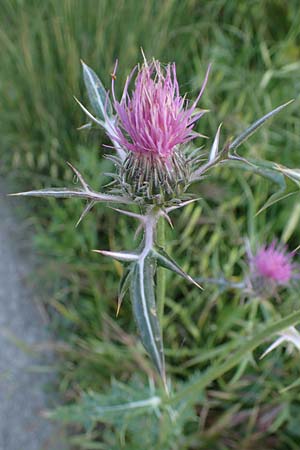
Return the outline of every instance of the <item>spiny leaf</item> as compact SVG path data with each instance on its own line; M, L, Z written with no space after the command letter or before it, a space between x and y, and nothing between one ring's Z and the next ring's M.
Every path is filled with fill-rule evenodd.
M285 342L288 343L292 343L299 351L300 349L300 335L298 331L294 326L290 326L290 327L284 330L279 333L280 337L271 344L260 357L260 359L264 358L264 357L280 345Z
M226 162L227 165L255 173L269 179L276 184L282 188L286 187L284 176L276 169L276 164L270 161L263 160L259 160L248 158L244 161L236 160L230 160Z
M77 228L83 219L93 207L95 205L95 201L91 201L89 202L88 202L78 220L75 226Z
M133 272L131 278L131 296L133 312L143 345L151 358L163 380L166 386L165 367L162 338L160 326L157 313L154 290L155 261L153 257L148 256L139 260L133 267Z
M207 162L211 163L212 162L217 158L219 150L219 143L220 133L222 125L222 122L219 126L215 136L213 144L211 148L209 156L209 161Z
M152 255L156 258L159 265L174 272L195 285L199 288L202 289L202 287L189 275L165 252L162 248L157 247L152 251Z
M75 197L88 198L87 193L79 189L57 188L46 188L38 190L21 192L17 193L10 194L10 196L22 196L43 197L47 197L66 198Z
M124 297L126 294L130 286L130 282L133 270L133 266L132 264L125 268L124 269L123 274L121 279L120 281L118 293L118 302L117 307L116 316L118 316Z
M115 251L97 250L93 250L93 252L98 253L99 253L105 256L109 256L117 260L126 262L130 262L135 261L139 259L139 255L137 253L133 252L119 251L120 252Z
M52 411L44 413L44 416L66 423L79 423L91 430L96 422L112 423L116 425L120 424L120 418L122 418L124 424L140 415L147 413L155 413L160 406L162 401L158 395L152 394L142 386L138 385L138 390L135 379L135 386L132 386L133 380L125 384L113 380L111 387L106 389L105 393L101 394L91 391L88 393L83 393L82 397L78 403L59 407Z
M121 209L115 208L111 208L114 210L120 213L136 219L142 221L140 222L145 222L145 216L129 211Z
M90 190L90 188L88 184L84 179L80 172L69 162L67 162L67 164L72 170L75 174L77 178L81 184L85 191L86 189L86 191Z
M10 194L10 196L21 196L44 197L69 198L74 197L91 200L93 200L96 202L113 202L127 204L132 204L131 200L125 197L112 195L108 194L99 193L92 190L87 191L79 189L57 188L46 188L41 190L28 191Z
M276 192L275 192L259 210L255 215L256 216L257 216L262 212L271 206L280 201L284 200L289 197L291 196L299 193L299 191L295 191L287 193L283 192L280 190Z
M82 61L84 82L86 87L89 99L92 107L97 117L104 121L106 116L112 116L113 111L112 106L107 93L100 80L94 71Z
M201 198L193 198L188 200L177 204L173 206L167 207L165 210L166 213L168 214L173 211L180 208L184 207L194 202L201 200Z
M74 98L75 100L88 117L94 122L103 127L104 127L105 123L102 120L98 119L92 115L84 105L74 96Z
M89 122L77 128L78 132L79 131L87 129L90 129L92 126L92 122Z
M244 142L255 132L269 119L278 113L283 109L294 101L293 99L284 104L279 106L256 121L251 125L232 142L229 146L229 150L234 150L236 149Z
M299 186L300 186L300 169L294 168L296 169L290 169L281 165L274 163L274 165L275 169L284 175L289 178L293 181Z
M127 197L97 192L91 189L81 174L71 163L67 162L68 165L72 170L75 174L81 184L83 189L55 188L47 188L38 190L22 192L18 193L10 194L12 196L22 196L45 197L67 198L74 197L86 199L91 201L91 207L96 202L112 202L126 204L131 204L134 202ZM85 209L80 219L81 220L88 211Z
M286 188L286 183L284 175L277 170L275 163L268 161L262 160L248 159L243 161L237 160L229 160L225 163L233 167L238 167L239 169L248 171L262 176L269 179L278 186L278 190L273 194L270 197L263 206L262 206L257 214L261 213L263 211L269 207L282 199L287 195L285 194Z

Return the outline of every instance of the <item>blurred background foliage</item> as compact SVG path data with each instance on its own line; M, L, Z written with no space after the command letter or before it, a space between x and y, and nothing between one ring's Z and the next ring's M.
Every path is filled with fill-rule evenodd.
M246 143L240 151L244 156L273 160L291 167L300 167L299 139L300 131L299 99L300 81L300 10L298 1L168 0L2 0L0 11L1 72L0 79L1 174L21 189L72 185L75 181L65 161L72 162L96 190L108 181L101 173L109 170L109 163L101 156L107 151L102 147L109 142L101 130L77 131L86 119L73 99L73 95L86 103L80 64L81 58L96 71L105 85L110 87L110 75L117 57L119 64L116 87L119 95L124 81L131 68L141 59L141 46L148 58L154 57L164 62L176 61L182 93L193 99L199 90L208 64L212 62L212 73L200 107L211 110L197 125L199 131L209 136L209 146L219 123L223 122L223 140L240 132L250 123L278 105L294 97L296 101ZM62 344L56 349L61 355L59 388L67 400L74 401L87 389L103 394L112 376L126 383L138 371L142 385L146 386L151 367L137 338L129 303L125 302L119 317L115 318L117 288L122 267L91 252L95 248L133 248L134 231L131 220L99 205L74 229L84 205L75 200L57 201L51 200L28 200L27 224L33 226L35 246L43 261L32 276L32 282L43 286L44 302ZM244 239L247 235L254 246L277 238L287 243L292 250L299 245L300 206L297 194L254 216L275 189L271 183L252 174L221 167L197 188L201 201L174 215L175 231L168 230L168 246L172 254L191 275L203 277L225 277L238 282L246 265ZM164 449L299 449L300 396L298 387L282 391L299 377L299 356L292 357L279 348L265 360L258 362L259 354L246 355L239 368L216 381L202 396L195 410L198 418L197 426L186 426L181 435L153 448ZM296 293L284 293L282 302L244 303L236 292L208 285L202 293L168 273L168 283L164 331L168 370L174 384L183 382L196 371L202 370L217 358L216 348L252 331L257 323L287 311L298 301ZM121 435L115 423L104 428L100 425L90 433L79 428L72 444L81 449L140 449L139 439ZM136 429L150 424L137 421Z

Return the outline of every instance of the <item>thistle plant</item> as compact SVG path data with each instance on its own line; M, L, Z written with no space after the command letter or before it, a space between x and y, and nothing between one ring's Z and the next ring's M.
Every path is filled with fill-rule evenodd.
M143 63L134 68L126 81L121 99L117 99L114 88L117 81L117 63L112 73L111 94L106 90L93 70L82 62L84 80L92 112L76 99L89 119L88 127L94 123L104 129L112 144L110 154L106 156L113 163L115 170L110 174L111 180L103 193L92 189L78 170L68 163L80 182L82 188L50 188L19 193L15 195L66 198L72 197L84 199L87 203L78 221L77 226L96 203L120 206L115 209L116 213L127 215L138 222L137 235L142 234L137 249L125 250L94 250L102 255L111 257L124 263L124 270L119 289L117 312L125 295L129 289L133 313L142 343L160 375L166 390L167 385L161 321L164 308L165 282L160 268L168 269L199 288L199 284L178 265L165 249L164 227L165 221L172 226L171 215L173 211L198 200L194 188L195 184L204 181L209 171L216 166L228 163L257 172L266 177L283 177L283 168L272 163L248 161L237 154L237 148L262 125L291 102L285 103L259 119L234 139L225 139L225 145L220 146L221 124L217 129L211 147L208 151L193 145L194 140L204 137L195 131L195 125L207 111L198 107L208 80L210 65L196 99L192 101L180 93L175 64L162 65L158 60L147 61L145 57ZM253 262L256 268L262 268L259 254Z
M201 279L202 282L206 281L226 289L233 289L239 291L242 297L247 297L250 301L263 302L271 302L275 299L279 305L282 301L281 294L283 289L297 289L297 283L300 277L300 265L294 261L295 251L289 252L286 245L279 243L274 240L270 245L265 244L258 247L255 252L251 252L250 241L246 240L246 245L247 261L245 273L243 279L239 282L231 282L223 277L214 279ZM300 351L300 334L294 325L281 330L277 333L279 336L265 351L261 356L261 359L284 342L290 343Z

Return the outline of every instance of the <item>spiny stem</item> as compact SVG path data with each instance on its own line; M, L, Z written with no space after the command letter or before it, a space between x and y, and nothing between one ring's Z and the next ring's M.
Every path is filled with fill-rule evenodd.
M158 315L161 325L162 325L163 316L164 312L165 297L166 291L166 286L165 269L161 267L157 267L157 285L156 289L157 301ZM165 245L165 219L162 215L158 220L157 231L157 241L158 245L164 249Z

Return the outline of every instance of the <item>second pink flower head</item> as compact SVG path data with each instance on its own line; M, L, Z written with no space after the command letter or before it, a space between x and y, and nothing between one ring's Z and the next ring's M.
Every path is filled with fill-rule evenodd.
M279 285L287 285L291 280L294 274L295 265L293 262L293 253L288 253L284 247L273 242L271 245L260 247L256 254L252 256L250 261L254 274Z

